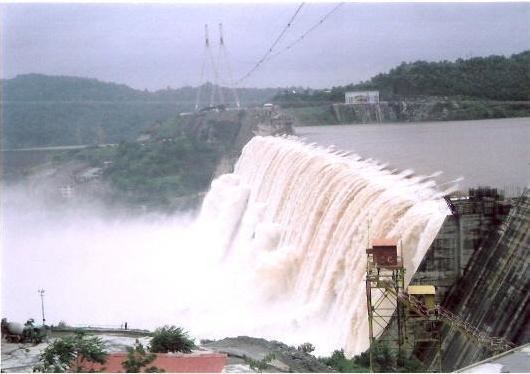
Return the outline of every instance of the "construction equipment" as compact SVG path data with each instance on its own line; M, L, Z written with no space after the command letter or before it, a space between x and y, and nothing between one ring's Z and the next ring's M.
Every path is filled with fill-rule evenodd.
M45 326L38 327L33 325L35 324L33 319L28 320L23 326L21 323L13 322L8 322L6 318L1 319L1 332L6 341L10 343L29 343L38 344L42 342L46 336L46 330Z
M382 340L396 342L401 357L404 344L411 341L414 336L407 336L407 323L411 322L423 324L426 336L413 338L417 342L426 342L435 343L438 350L441 350L440 321L456 329L480 345L494 353L498 353L512 349L516 346L502 337L491 337L448 310L435 303L435 288L431 285L417 285L409 286L409 292L405 292L404 281L405 272L402 256L398 256L397 242L384 239L373 241L372 248L366 249L367 257L366 288L370 346L370 365L373 369L373 348L376 341L374 327L378 326L382 332L386 328L387 336ZM397 336L393 336L387 328L390 324L391 319L395 319L397 326ZM437 354L438 360L441 360L441 355ZM438 365L441 372L441 361ZM405 309L410 312L405 314Z
M393 287L387 283L382 283L386 290L397 298L398 301L410 310L423 317L435 316L439 318L445 323L456 329L476 342L492 352L498 353L515 348L514 344L501 337L492 337L481 331L476 327L463 320L463 319L439 305L437 305L433 308L429 308L426 304L422 302L412 295L405 293L396 293Z

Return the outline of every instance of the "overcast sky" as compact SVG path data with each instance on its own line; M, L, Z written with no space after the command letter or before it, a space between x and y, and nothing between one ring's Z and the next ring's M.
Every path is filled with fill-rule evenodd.
M155 89L201 84L201 66L204 59L204 24L209 23L212 42L211 50L214 57L218 56L218 22L224 23L227 52L234 78L240 78L261 58L298 7L299 3L278 4L204 4L200 5L142 4L8 4L0 5L2 17L2 77L11 78L18 74L33 73L80 76L121 83L140 89ZM530 3L489 3L379 4L347 3L342 6L321 25L290 50L269 61L243 82L242 86L271 87L295 85L322 88L365 80L378 73L387 71L403 61L425 60L432 61L498 54L508 55L530 49ZM276 50L290 44L336 5L308 3L304 6ZM228 69L223 68L220 79L224 82L231 80ZM205 76L213 80L213 75L208 67Z

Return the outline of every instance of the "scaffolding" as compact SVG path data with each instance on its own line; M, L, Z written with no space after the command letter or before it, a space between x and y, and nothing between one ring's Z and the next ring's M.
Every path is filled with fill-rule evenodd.
M379 339L398 347L399 357L402 357L406 333L405 312L403 306L399 301L398 296L404 291L405 277L405 270L402 262L402 258L397 256L397 244L391 241L383 240L374 240L372 248L366 250L367 254L366 289L369 328L370 356L370 369L374 368L374 352L378 335L385 330L384 338ZM396 321L396 329L390 322L395 315Z
M367 254L366 289L370 348L369 352L370 362L370 370L374 372L374 355L376 344L385 342L398 351L398 362L403 362L405 356L418 347L422 349L434 348L439 353L441 346L440 321L434 301L434 295L432 295L432 302L425 304L405 292L405 270L402 256L398 256L398 247L396 242L388 240L373 240L372 247L366 250ZM437 368L441 373L441 361Z
M456 329L493 353L498 353L512 349L514 344L501 337L492 337L485 333L448 310L435 303L435 288L431 285L420 285L410 286L405 292L405 270L402 256L398 256L397 245L396 241L384 240L373 240L372 247L367 249L366 291L369 328L370 356L370 371L374 370L374 353L377 341L390 343L393 347L398 349L398 359L403 361L405 353L424 351L428 349L434 350L435 361L432 366L437 366L432 369L442 373L441 350L441 326L445 323Z

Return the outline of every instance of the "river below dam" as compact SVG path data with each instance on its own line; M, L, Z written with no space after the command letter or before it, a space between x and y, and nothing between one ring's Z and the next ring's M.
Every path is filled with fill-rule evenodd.
M333 145L340 149L353 151L361 156L378 160L400 170L411 169L419 174L428 175L441 171L441 175L436 178L438 184L448 183L459 178L458 186L462 189L486 185L505 189L508 194L518 194L530 181L530 118L517 118L465 121L410 123L396 123L353 125L311 126L295 127L296 134L310 142L325 146Z

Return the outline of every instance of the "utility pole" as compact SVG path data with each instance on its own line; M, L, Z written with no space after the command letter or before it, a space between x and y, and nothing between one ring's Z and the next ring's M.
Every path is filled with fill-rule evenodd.
M223 29L222 23L219 23L219 27L220 41L220 46L224 46Z
M43 289L39 289L38 292L41 298L41 304L42 316L43 326L45 325L45 321L44 304L44 296L45 290Z

